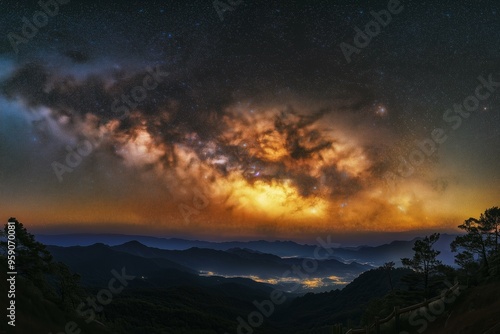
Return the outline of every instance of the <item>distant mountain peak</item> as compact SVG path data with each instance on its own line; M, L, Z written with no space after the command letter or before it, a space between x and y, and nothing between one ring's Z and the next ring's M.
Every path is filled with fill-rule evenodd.
M227 252L235 253L240 252L250 253L255 254L266 254L260 251L247 248L235 247L232 248L228 249Z
M129 247L133 247L142 248L146 247L147 248L149 247L140 242L136 240L134 240L126 242L119 246Z
M91 247L100 248L110 248L108 247L110 246L103 243L99 242L97 243L93 243L95 244L91 245Z

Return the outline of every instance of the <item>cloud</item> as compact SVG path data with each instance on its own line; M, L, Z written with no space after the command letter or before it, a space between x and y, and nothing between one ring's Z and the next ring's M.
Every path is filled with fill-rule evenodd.
M272 227L279 232L284 227L300 229L299 223L316 224L316 228L325 228L331 224L336 228L343 229L354 226L372 227L373 221L382 223L405 210L413 209L412 216L420 218L425 208L404 201L404 196L389 197L382 177L392 166L389 144L397 137L381 119L370 113L368 106L373 97L360 95L358 91L335 98L322 98L315 96L272 97L255 95L253 99L243 98L227 87L220 78L212 78L196 70L187 77L174 73L160 81L155 89L150 90L145 100L130 107L130 113L122 117L111 110L113 102L142 84L152 69L96 71L81 77L36 63L27 63L13 71L0 84L1 92L5 98L21 103L32 113L44 116L45 124L35 119L32 125L43 136L47 129L59 134L52 139L62 148L69 144L75 146L80 140L89 139L96 143L93 154L80 168L85 175L96 175L99 166L107 166L107 170L125 169L131 172L128 179L112 175L101 184L112 184L114 180L126 183L120 185L125 191L148 185L165 193L156 199L149 198L150 206L163 206L162 201L168 197L168 215L181 224L183 219L176 209L179 204L191 202L197 191L209 195L211 206L205 211L204 220L219 216L216 226L226 226L230 220L253 221L254 228L265 229L279 221L286 225ZM153 219L167 214L158 207L145 212L137 206L135 213ZM92 60L79 54L72 54L83 62ZM397 225L409 224L413 219L407 218Z

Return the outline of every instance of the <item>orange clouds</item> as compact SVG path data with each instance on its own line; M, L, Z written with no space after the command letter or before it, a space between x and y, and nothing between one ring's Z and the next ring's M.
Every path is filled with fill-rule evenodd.
M163 210L150 208L145 216L150 220L158 220L179 231L193 231L200 227L208 232L236 230L245 234L267 225L282 233L307 229L315 231L350 230L398 231L410 228L437 227L438 222L427 214L428 207L419 195L429 195L427 188L421 185L417 192L403 191L391 193L371 171L380 161L363 146L332 123L331 118L325 119L321 113L284 111L276 106L252 110L228 108L221 122L221 130L209 140L203 139L195 132L187 132L176 142L164 141L148 127L140 114L136 116L137 124L124 133L115 128L116 153L124 159L125 165L149 175L146 182L154 182L155 178L169 186L169 202L163 202ZM160 116L153 124L159 123Z

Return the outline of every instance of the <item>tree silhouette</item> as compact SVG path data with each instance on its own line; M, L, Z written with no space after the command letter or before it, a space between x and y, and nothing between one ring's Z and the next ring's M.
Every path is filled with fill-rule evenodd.
M14 217L7 220L14 226L15 234L14 240L16 245L15 251L16 255L15 269L19 278L27 280L40 289L40 290L46 298L60 303L68 310L75 309L77 299L81 294L81 290L79 286L79 276L71 273L69 269L62 263L53 263L52 256L44 244L36 241L34 235L29 233L22 223L18 222ZM2 249L2 253L7 253L8 247L8 242L6 236L8 236L9 224L5 224L3 236L0 245Z
M498 259L499 255L499 235L500 213L500 208L496 207L492 207L481 214L479 219L471 217L458 227L467 233L465 235L457 236L455 240L450 245L452 252L459 252L455 257L455 262L461 266L463 270L467 273L473 268L477 258L479 261L479 267L482 268L485 275L489 275L492 269L490 263L490 259Z
M75 310L77 306L83 295L83 291L79 284L80 276L71 272L67 266L61 262L59 262L54 264L54 275L56 279L56 288L62 304L65 309Z
M494 255L498 254L499 250L499 235L500 213L500 207L493 207L488 209L481 215L479 220L483 223L486 230L489 234L489 243L491 246L491 251L490 255Z
M52 257L50 253L43 244L36 241L33 235L29 233L23 225L14 218L10 218L8 221L14 226L15 236L14 241L16 246L15 250L16 256L16 262L15 267L18 275L31 281L43 291L48 292L48 288L44 275L51 273L51 265ZM6 252L8 243L9 242L3 240L0 244ZM6 224L4 228L4 235L8 235L9 228L9 224Z
M393 261L389 261L391 262L387 262L381 267L387 272L391 289L392 292L394 290L392 278L391 273L394 268L395 264Z
M412 249L415 253L412 259L406 258L401 259L403 265L415 271L423 276L424 289L424 293L428 295L429 280L430 276L437 271L437 269L443 264L436 258L441 253L431 247L438 241L440 234L435 232L434 234L427 236L422 240L417 240Z

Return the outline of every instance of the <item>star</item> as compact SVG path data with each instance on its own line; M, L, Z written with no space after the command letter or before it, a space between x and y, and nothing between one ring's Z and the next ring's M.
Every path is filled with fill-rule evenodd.
M387 116L388 112L385 106L380 105L376 108L375 113L375 115L380 117L384 117Z

